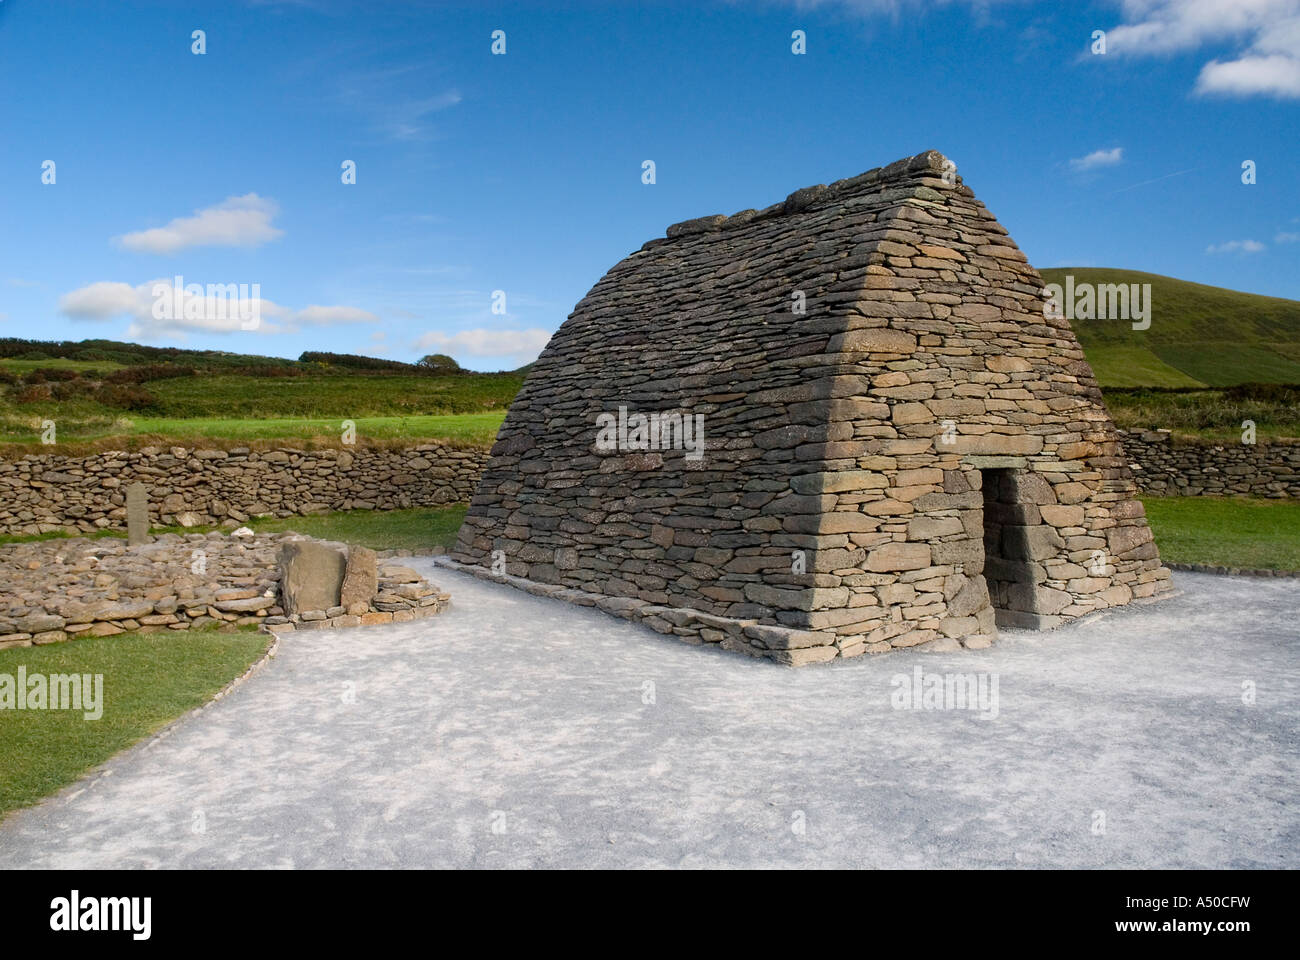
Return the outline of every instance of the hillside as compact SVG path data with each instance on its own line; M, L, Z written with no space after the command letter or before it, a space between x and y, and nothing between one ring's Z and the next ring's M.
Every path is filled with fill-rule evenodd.
M360 441L446 438L489 443L503 412L523 382L520 372L480 373L461 370L447 357L422 366L368 357L308 352L296 360L219 352L147 347L111 341L52 342L0 339L0 442L41 453L42 423L54 421L59 444L109 446L215 438L235 441L312 440L337 443L343 420L355 420Z
M1072 274L1075 284L1151 284L1151 322L1148 330L1135 331L1127 320L1076 320L1071 323L1103 387L1226 387L1244 383L1300 383L1300 302L1230 290L1142 272L1104 268L1057 268L1040 271L1046 282L1065 285L1065 277Z

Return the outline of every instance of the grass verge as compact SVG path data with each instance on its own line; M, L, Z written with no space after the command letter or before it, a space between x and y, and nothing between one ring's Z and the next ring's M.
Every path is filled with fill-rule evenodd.
M5 761L0 766L0 817L15 809L29 805L75 781L91 769L190 710L206 702L262 655L272 638L249 628L236 631L173 631L90 638L46 646L0 650L0 676L16 677L20 665L29 679L35 674L87 674L103 676L102 717L86 720L84 711L0 709L0 739Z
M13 458L28 454L86 455L105 450L136 450L146 446L212 446L226 448L239 445L262 449L284 446L312 449L342 447L343 419L249 419L122 417L113 420L72 422L66 429L60 424L57 445L40 444L40 419L32 418L7 423L0 417L0 456ZM505 415L504 408L477 413L436 415L359 417L353 420L358 447L404 447L426 442L444 442L454 446L491 446Z
M1178 497L1142 497L1143 502L1162 558L1165 562L1194 563L1256 569L1300 570L1300 501L1236 498Z
M440 546L449 549L454 545L457 532L468 509L466 504L453 504L445 507L382 511L353 511L277 519L254 520L248 526L258 532L280 532L290 530L317 538L342 541L376 549L422 549Z
M355 543L375 549L421 549L441 546L448 549L454 544L458 530L467 510L467 504L452 504L447 506L386 511L359 510L282 518L251 519L246 525L257 532L279 532L292 531L317 538ZM58 531L33 535L0 535L0 544L28 542L76 537L95 539L105 537L126 538L125 530L102 530L89 534ZM206 533L216 528L211 526L179 527L151 527L151 533Z

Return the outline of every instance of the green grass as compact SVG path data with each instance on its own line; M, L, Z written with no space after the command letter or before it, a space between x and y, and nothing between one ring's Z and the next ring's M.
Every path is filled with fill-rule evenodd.
M1300 570L1300 502L1237 498L1172 497L1142 497L1162 560L1168 562L1195 563L1255 569Z
M0 455L5 455L4 441L12 445L15 453L74 453L81 447L113 445L134 448L151 444L178 444L188 446L208 440L229 444L261 441L291 445L308 440L335 447L341 443L343 419L248 419L120 417L112 421L90 419L58 421L57 446L36 448L40 434L39 420L0 422ZM484 446L492 444L506 413L503 409L466 414L368 417L355 418L356 440L361 444L419 439L448 440L459 443Z
M89 443L116 437L150 436L178 441L205 437L228 440L338 438L343 420L356 421L360 438L457 439L475 443L490 443L506 409L522 384L522 373L509 373L436 376L313 371L300 376L270 377L205 372L198 375L149 381L133 390L148 392L139 409L127 410L104 405L98 393L56 399L39 397L19 403L22 386L0 387L0 443L39 444L43 420L55 421L59 445ZM74 361L10 361L6 365L20 364L26 369L44 366L105 366ZM53 390L78 386L55 384Z
M1292 394L1270 387L1277 395L1269 396L1266 388L1251 398L1232 398L1225 391L1213 390L1179 393L1143 389L1106 391L1104 399L1114 422L1124 429L1169 429L1176 435L1236 444L1242 441L1242 422L1249 419L1256 424L1256 437L1260 439L1300 437L1300 404L1288 399Z
M4 357L0 357L0 369L4 369L16 374L26 373L33 370L54 368L84 371L98 371L106 373L125 368L125 364L114 361L96 361L71 359L60 357L43 360L29 360Z
M290 530L322 539L339 540L376 549L420 549L440 546L448 549L455 543L456 535L467 510L466 504L455 504L445 507L421 508L387 511L351 511L292 518L253 520L248 525L257 532L281 532Z
M1146 347L1121 345L1097 345L1085 348L1086 356L1100 384L1109 387L1131 387L1150 386L1175 388L1205 386L1202 382L1167 364Z
M523 379L514 373L446 376L362 375L329 375L274 378L222 375L178 378L149 382L146 387L159 399L156 410L148 413L167 419L244 419L285 418L332 419L476 413L508 407Z
M1148 330L1135 331L1126 320L1074 320L1071 325L1103 387L1128 386L1227 386L1247 382L1300 383L1300 302L1225 289L1153 274L1118 269L1065 267L1041 270L1045 282L1065 285L1065 277L1072 274L1076 284L1151 284L1151 322Z
M103 714L99 720L86 720L82 711L0 709L0 742L5 760L0 766L0 815L33 803L71 783L118 752L154 732L181 715L205 702L244 670L266 650L270 637L247 630L230 632L176 631L125 634L111 637L82 639L48 646L0 650L0 673L16 677L19 666L25 666L28 674L85 673L103 675Z
M0 544L42 541L54 539L65 539L76 537L91 539L97 539L107 537L113 537L126 538L126 531L110 530L98 530L92 533L72 533L64 531L56 531L32 535L26 534L18 535L0 534Z
M1157 344L1152 350L1161 360L1210 386L1223 387L1235 385L1247 381L1267 383L1300 383L1300 362L1285 356L1274 344L1249 344L1204 341L1190 344Z
M281 439L301 439L319 437L341 437L342 419L185 419L139 418L130 421L130 433L138 435L205 437L228 440ZM505 409L469 414L368 417L354 418L357 439L361 441L409 438L439 438L491 444L505 416Z

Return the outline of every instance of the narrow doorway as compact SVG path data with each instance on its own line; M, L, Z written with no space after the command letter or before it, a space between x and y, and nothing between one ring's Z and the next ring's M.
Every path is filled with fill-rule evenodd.
M1017 486L1012 468L989 468L981 470L983 494L983 526L985 559L984 572L992 605L999 614L1008 610L1027 610L1026 595L1032 596L1032 587L1040 579L1025 544L1025 528L1042 523L1036 505L1017 502Z

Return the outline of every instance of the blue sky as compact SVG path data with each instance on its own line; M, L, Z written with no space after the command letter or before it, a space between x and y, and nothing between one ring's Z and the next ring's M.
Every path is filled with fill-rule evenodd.
M931 148L944 152L1038 267L1112 265L1300 300L1300 0L1121 0L1093 3L866 0L658 3L355 3L350 0L98 3L0 0L0 336L80 339L93 337L290 356L311 348L408 359L444 351L471 369L508 369L532 359L579 299L617 261L678 220L766 205L805 185L835 180ZM258 283L265 303L260 328L153 319L147 285L178 274L188 283ZM1106 31L1107 53L1090 53L1093 30ZM806 31L807 53L792 54L792 30ZM1257 184L1241 183L1243 160L1256 162ZM491 54L492 34L505 30L506 55ZM343 161L356 162L356 184L341 183ZM642 184L642 161L655 161L656 183ZM193 54L193 30L205 30L206 54ZM492 313L494 290L505 291L506 313ZM55 161L55 183L41 183L44 161Z

